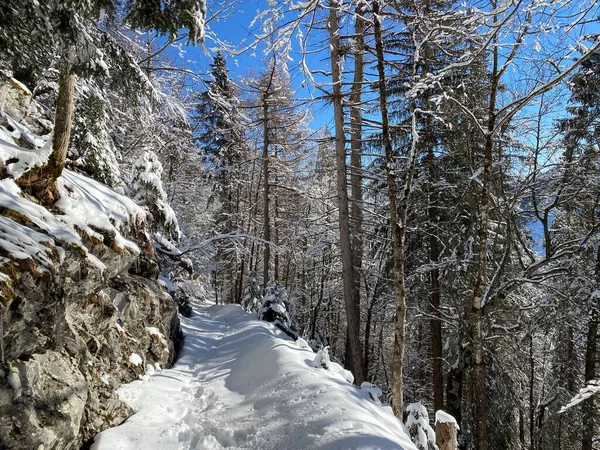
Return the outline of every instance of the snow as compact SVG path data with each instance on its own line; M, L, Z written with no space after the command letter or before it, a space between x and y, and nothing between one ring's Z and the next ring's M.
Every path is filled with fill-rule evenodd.
M438 410L435 414L435 423L453 423L456 427L456 429L460 429L458 424L455 418L451 415L441 410Z
M32 260L36 262L40 270L48 272L55 261L62 261L65 253L58 243L59 242L77 247L85 252L85 248L75 230L59 220L45 208L19 196L20 190L13 180L4 179L0 185L0 207L6 211L0 218L0 248L7 252L13 260ZM3 258L0 262L0 268L10 260ZM39 231L33 229L29 224L33 224ZM19 222L13 219L19 217ZM91 263L97 263L91 259Z
M55 260L62 261L65 255L64 248L72 245L85 253L89 263L104 271L105 267L100 260L88 252L77 229L104 242L104 236L100 231L112 236L116 247L122 249L127 247L134 253L141 252L136 244L122 236L121 231L125 226L145 219L144 210L129 199L116 193L105 185L76 173L65 170L57 182L57 188L61 197L55 205L62 213L53 214L40 205L20 196L21 191L13 179L3 179L0 183L0 208L14 212L19 219L17 223L11 215L0 217L0 248L8 252L12 258L20 260L31 259L38 263L42 271L49 270ZM0 159L7 157L0 147ZM29 222L35 226L36 231L29 226Z
M361 391L366 394L367 398L379 405L381 405L381 401L379 400L382 394L382 390L373 384L365 381L361 385Z
M168 342L165 337L159 330L158 328L154 327L146 327L146 330L150 335L155 336L158 338L165 349L165 351L168 351Z
M427 450L431 448L437 449L438 448L435 444L435 433L429 422L427 408L420 402L418 403L411 403L406 407L407 417L405 425L413 442L419 450Z
M134 365L138 366L143 364L143 361L140 355L136 353L131 353L129 357L129 362Z
M32 150L26 149L17 145L12 139L14 136L7 131L4 127L0 127L0 162L6 166L6 173L16 179L20 178L25 173L31 169L43 165L47 160L52 151L52 140L50 135L41 148ZM24 128L21 126L19 135L25 133ZM27 140L35 139L31 136L27 135ZM42 143L36 139L35 143Z
M564 406L560 409L559 413L563 413L582 402L586 400L595 395L600 394L600 381L595 380L587 381L587 385L583 388L581 388L577 394L570 400L568 404Z
M12 367L9 372L8 377L7 377L10 385L15 392L15 398L19 398L21 396L22 392L22 385L20 376L18 371L16 368Z
M127 248L136 254L141 251L135 243L123 237L121 231L147 219L144 209L128 198L117 193L103 184L65 169L55 185L60 196L54 213L24 197L16 181L33 168L42 166L47 160L52 150L52 135L38 136L31 132L25 123L16 121L4 112L0 112L11 127L0 126L0 164L8 176L0 181L0 208L6 211L0 219L0 248L9 255L0 259L0 269L12 260L31 260L36 263L38 271L53 273L52 266L57 262L63 262L67 246L77 248L86 256L87 262L101 270L106 270L105 265L96 257L89 253L80 236L81 232L102 242L110 235L114 247L121 250ZM27 142L35 149L29 150L15 143L18 138ZM2 275L2 283L10 283L10 278Z
M180 358L172 368L147 376L147 381L139 380L121 387L117 393L133 408L135 415L118 427L109 429L96 436L92 449L98 450L185 449L214 449L231 448L265 450L274 449L394 449L415 450L401 423L389 410L367 399L361 390L327 370L313 368L314 353L293 342L272 324L257 320L237 305L204 305L196 305L192 318L181 318L186 339Z
M13 130L9 135L14 139L22 139L35 148L43 147L47 142L43 139L37 137L25 126L16 121L8 115L4 115L8 123ZM9 131L4 127L5 132Z
M145 221L146 215L143 208L139 206L132 200L116 192L106 185L69 170L64 170L62 175L57 182L57 188L61 197L55 205L64 213L59 218L64 222L77 227L90 236L94 236L103 241L103 236L94 229L100 229L113 236L115 245L121 249L128 248L135 253L140 253L139 247L133 242L123 237L120 232L127 224L132 225L139 221Z
M53 264L53 257L52 250L47 245L54 246L54 241L46 235L39 233L8 218L0 216L0 248L6 251L16 260L22 260L33 259L45 270Z
M329 353L329 347L325 347L318 351L311 365L316 368L322 368L330 372L333 376L341 379L346 381L350 383L354 383L354 378L351 372L346 370L340 365L330 360Z

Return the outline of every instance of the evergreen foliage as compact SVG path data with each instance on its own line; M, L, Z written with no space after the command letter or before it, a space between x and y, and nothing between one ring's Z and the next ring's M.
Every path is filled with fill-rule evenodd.
M420 403L413 403L406 406L407 419L406 417L405 425L409 433L410 438L419 450L439 450L435 442L435 434L429 423L429 419L427 409Z
M244 121L238 107L239 102L235 86L229 77L225 56L218 51L211 64L211 79L207 81L208 89L198 95L198 103L194 118L198 126L196 138L205 159L205 163L212 180L219 206L215 218L216 232L223 234L238 233L240 225L240 190L243 172L240 164L247 151L245 143ZM237 292L235 268L238 257L235 244L228 239L217 243L217 262L222 267L224 283L234 287L223 294L230 300L240 302L241 292Z
M177 219L173 210L168 204L161 177L163 171L163 167L155 153L150 150L143 151L132 166L131 196L138 204L143 205L149 210L154 220L154 227L164 229L174 240L179 240L181 236Z
M72 138L69 157L78 166L83 166L84 170L92 177L114 188L122 188L122 179L116 154L117 150L110 134L111 124L111 118L109 114L112 110L109 103L95 83L87 83L82 86L80 95L76 104Z
M256 273L251 271L247 277L246 281L246 285L242 301L242 305L247 312L257 314L259 311L263 303L263 300L258 283Z
M285 289L276 282L272 281L267 284L261 309L259 313L259 319L271 322L278 322L287 328L291 328L293 320L293 306Z

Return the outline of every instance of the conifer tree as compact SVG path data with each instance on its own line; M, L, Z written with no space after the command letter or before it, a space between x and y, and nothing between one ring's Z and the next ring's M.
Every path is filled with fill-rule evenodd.
M174 212L167 202L167 197L161 179L163 168L155 153L150 150L145 150L133 164L133 169L131 187L131 196L137 203L145 206L150 212L154 220L154 227L158 229L162 228L173 238L177 241L180 237L179 226Z
M216 232L222 234L232 234L240 231L240 187L242 172L240 163L246 151L243 117L239 109L236 88L229 76L225 57L222 52L217 52L211 64L211 78L207 83L208 89L200 94L195 117L199 130L196 137L211 175L220 205L215 217ZM237 292L236 273L236 245L230 240L220 240L217 246L217 263L222 267L224 285L229 302L241 301L241 292Z
M252 271L248 275L246 282L246 285L242 302L244 309L248 312L254 313L258 313L259 310L262 304L263 299L261 294L259 285L257 281L256 272Z
M110 119L109 114L111 110L110 104L102 94L98 86L93 83L85 83L85 89L80 95L75 107L75 115L71 145L69 156L77 165L81 165L90 176L114 188L122 188L121 175L116 155L117 151L110 133Z
M146 30L155 29L160 33L172 37L178 35L181 29L187 29L189 40L194 43L203 39L206 8L205 0L194 0L155 2L139 0L51 0L40 2L33 0L15 0L9 8L2 8L0 15L0 52L12 61L13 65L31 65L37 58L48 59L47 55L56 52L59 56L59 76L53 136L53 150L46 164L27 173L18 182L37 193L52 191L55 180L60 176L66 161L71 135L73 122L76 74L84 75L91 72L108 70L100 44L94 37L98 33L103 34L101 24L108 25L119 17L133 28Z
M293 319L293 308L287 293L285 289L278 283L274 281L270 281L265 288L265 294L260 312L259 313L259 319L271 322L279 322L285 327L289 329L291 327Z

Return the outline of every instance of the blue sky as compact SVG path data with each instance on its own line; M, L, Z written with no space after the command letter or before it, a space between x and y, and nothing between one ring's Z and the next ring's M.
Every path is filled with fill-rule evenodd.
M263 0L242 1L226 10L221 10L217 1L209 4L206 38L203 46L196 46L180 45L184 52L182 60L176 49L169 50L167 54L176 59L176 65L183 64L207 80L210 69L210 64L216 51L222 47L222 43L234 50L243 48L253 41L252 33L258 34L262 30L256 25L250 28L253 20L259 12L269 8L268 2ZM234 52L225 52L231 78L240 84L243 77L259 74L264 71L271 56L265 53L266 43L258 43L257 47L240 53ZM293 60L289 62L289 70L292 76L292 83L297 92L297 99L304 100L311 97L311 93L308 89L309 83L303 83L305 77L294 68L300 60L297 41L293 40L292 52L291 56ZM312 104L309 108L313 111L313 119L310 125L315 129L324 126L331 126L332 120L332 111L321 102ZM321 54L310 57L311 69L320 68L324 56ZM322 95L319 91L312 89L312 95ZM330 67L326 57L327 66L326 71ZM196 89L203 89L200 84Z
M187 47L185 56L194 72L207 75L214 52L221 47L222 40L233 48L237 48L252 41L251 32L260 32L258 28L250 29L250 24L259 11L269 8L267 0L240 1L225 13L214 15L219 9L218 3L208 3L213 11L209 11L207 38L205 44L209 54L200 48ZM508 72L505 81L508 83L504 101L510 103L512 95L523 95L518 91L531 89L532 84L539 83L540 75L548 76L548 65L544 63L544 56L548 54L548 61L557 61L560 57L570 53L573 57L579 54L573 47L577 32L570 36L548 33L540 33L540 42L536 42L536 36L527 36L525 51L519 57L512 72ZM239 54L228 56L228 65L231 77L237 81L253 72L259 74L265 69L269 56L264 54L265 44L261 42L256 49ZM331 120L332 114L330 107L320 103L309 106L314 112L312 125L315 129L323 125L332 128ZM563 86L563 100L544 116L544 128L551 131L555 117L564 115L564 100L569 97ZM326 52L317 52L309 62L311 68L328 70L329 64ZM300 98L306 98L310 95L307 89L301 87L303 76L294 76L293 83ZM537 102L533 100L516 119L521 119L525 116L534 115L538 107ZM600 26L593 22L581 28L587 33L600 33ZM503 41L507 46L504 52L510 51L514 35L508 34L503 36ZM536 241L541 242L540 229L533 224L532 232ZM292 56L296 61L290 63L290 69L298 62L297 46L292 52ZM518 138L530 144L531 135L525 134ZM323 31L318 31L311 37L326 38ZM563 61L564 66L571 64L572 60ZM535 22L535 26L541 26L540 22Z

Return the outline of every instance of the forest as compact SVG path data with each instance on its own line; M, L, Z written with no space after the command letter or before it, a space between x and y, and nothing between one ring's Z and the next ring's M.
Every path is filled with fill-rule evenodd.
M274 324L292 339L303 338L315 352L327 348L330 357L352 373L356 386L366 381L381 388L381 398L401 420L410 404L422 402L432 418L440 409L457 419L460 449L600 450L600 388L598 334L600 311L600 5L596 0L262 0L258 1L214 0L9 0L0 7L0 81L18 83L34 103L18 121L7 107L0 108L0 177L36 204L64 210L63 170L86 175L143 207L151 219L129 231L147 244L158 262L157 276L184 310L202 282L217 304L239 304L246 310ZM0 336L11 330L12 275L0 223ZM8 151L8 142L38 154L25 162ZM8 216L2 199L0 219ZM10 96L0 87L0 101Z

